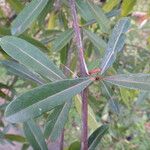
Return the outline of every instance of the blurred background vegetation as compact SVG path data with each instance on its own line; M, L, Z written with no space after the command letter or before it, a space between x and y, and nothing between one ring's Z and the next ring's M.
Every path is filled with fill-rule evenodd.
M115 87L109 87L109 94L105 91L105 87L95 84L90 87L89 103L96 117L98 123L109 122L110 126L109 133L102 140L100 146L102 150L145 150L150 150L150 93L146 92L140 92L138 91ZM60 33L72 25L70 13L65 0L60 5L58 0L51 0L44 12L40 16L38 19L22 37L23 38L39 47L43 52L47 53L50 58L63 69L68 76L74 76L78 71L76 68L77 60L74 45L67 44L58 52L51 51L52 42L58 37ZM139 72L150 73L150 0L136 0L134 6L125 16L129 16L131 19L131 26L130 30L127 34L127 38L125 47L123 53L120 53L112 69L109 69L108 74L123 73L137 73ZM21 146L16 144L16 140L19 143L23 143L23 149L25 149L27 144L20 126L15 124L11 125L6 122L3 117L4 110L7 104L16 96L36 86L34 83L19 76L17 70L11 70L7 65L1 65L0 68L0 145L2 145L0 149L6 149L6 144L12 144L11 148L14 149ZM0 0L0 36L9 35L10 33L10 25L13 20L20 11L30 0L19 0L19 5L12 0ZM65 130L65 147L71 144L71 143L80 139L81 127L80 116L74 106L73 106L70 112L69 118ZM86 58L89 68L97 67L97 60L103 55L102 51L93 46L87 36L84 36L84 45L86 48ZM97 5L101 5L106 12L109 11L108 3L113 0L109 0L104 3L97 1L96 0ZM91 25L86 27L99 35L101 35L96 24ZM2 60L11 60L4 52L1 48L0 50L0 59L2 64ZM111 20L113 26L119 18L117 17L112 17ZM44 118L39 118L39 125L43 126L44 122ZM86 22L81 18L80 22L82 26ZM72 72L68 71L67 67L69 67ZM92 127L88 129L92 132ZM110 93L112 98L108 97ZM114 6L114 8L119 6ZM104 36L103 38L108 38Z

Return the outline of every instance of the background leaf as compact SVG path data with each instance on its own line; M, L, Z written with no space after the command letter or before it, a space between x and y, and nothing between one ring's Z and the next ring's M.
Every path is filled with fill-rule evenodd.
M127 31L129 27L130 23L128 18L124 18L120 20L115 26L113 30L107 45L105 52L105 54L102 60L101 67L100 66L101 70L101 74L102 74L112 65L116 58L117 52L120 52L122 50L125 43L125 37L124 33L127 32Z
M99 49L100 49L104 50L106 47L106 43L101 37L89 30L85 29L83 29L84 33L88 36L89 40L93 43L93 45Z
M40 129L36 124L34 121L35 120L29 120L29 121L24 123L23 125L24 129L24 132L28 140L32 146L35 150L48 150L44 137Z
M44 8L46 5L48 1L49 0L32 0L19 14L16 18L12 23L11 31L12 35L19 35L23 33L35 20Z
M88 1L87 0L89 8L94 18L95 18L99 25L102 32L109 33L110 31L110 24L108 19L101 8L96 5L95 5L92 3Z
M97 146L100 142L101 138L105 135L108 130L108 125L103 125L101 126L94 131L90 136L88 140L88 146L89 146L88 150L95 150Z
M123 0L122 4L121 13L122 16L126 16L131 12L137 1L138 0Z
M63 105L56 107L53 111L48 117L47 120L47 124L46 122L45 127L44 134L47 139L50 135L50 138L52 142L56 140L61 134L67 120L69 112L70 109L72 104L72 100L71 100L67 102Z
M73 29L69 29L61 33L60 34L52 43L52 48L50 48L54 51L59 51L72 39L73 35Z

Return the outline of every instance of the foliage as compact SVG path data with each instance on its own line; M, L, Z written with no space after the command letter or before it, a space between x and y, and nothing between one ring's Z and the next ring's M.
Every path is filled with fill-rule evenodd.
M7 141L8 143L18 142L22 143L22 149L29 148L45 150L50 148L52 142L56 144L57 148L64 146L67 150L81 149L84 150L82 141L79 137L85 138L80 128L81 120L86 124L81 116L87 115L80 109L83 109L85 102L84 96L88 96L88 126L89 136L87 141L89 150L100 149L148 149L150 137L147 132L149 132L149 101L150 96L149 92L150 88L150 65L149 60L150 54L149 50L150 46L149 37L146 32L149 32L149 21L150 17L148 13L134 13L134 9L138 9L138 1L134 0L113 1L109 0L100 3L93 0L69 0L75 2L77 13L73 12L71 4L66 0L58 1L60 0L31 0L30 2L15 0L6 0L2 6L0 5L0 23L0 36L1 68L2 76L5 80L0 79L0 96L4 101L0 108L3 118L0 123L2 129L0 133L1 142ZM20 130L24 129L24 134L19 135L9 133L9 125L21 125ZM12 16L7 15L4 5L8 5ZM88 69L87 74L81 72ZM73 16L78 15L78 20ZM4 72L4 66L8 72ZM75 130L74 135L70 134ZM79 21L76 26L75 21Z

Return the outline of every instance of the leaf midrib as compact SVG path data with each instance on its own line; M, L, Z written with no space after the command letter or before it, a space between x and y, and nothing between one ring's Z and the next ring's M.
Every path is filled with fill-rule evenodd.
M62 78L49 68L43 64L41 63L39 62L41 61L39 61L27 53L19 47L16 45L12 44L12 43L5 40L4 42L5 42L15 47L21 51L21 52L29 57L42 66L46 69L50 71L53 75L55 75L61 79L62 79ZM55 79L51 77L54 81Z
M115 51L115 49L120 37L123 33L122 32L126 23L125 22L121 29L121 31L118 37L117 38L116 42L115 43L112 51L110 51L112 52L108 54L111 54L107 56L109 56L105 63L105 64L102 69L101 74L103 73L106 68L107 64L109 63L110 59L114 53ZM107 58L107 57L106 56L106 58Z
M20 23L20 27L19 25L17 31L20 31L23 25L26 24L26 23L28 20L32 15L37 8L41 5L42 1L43 0L40 0L39 4L35 7L27 17L27 18L23 20L25 21L23 21L21 25ZM31 1L31 3L32 3L32 2Z
M41 100L36 103L33 104L24 108L25 109L22 109L19 111L12 114L11 112L12 115L8 116L9 117L18 113L22 111L24 111L30 107L32 106L33 107L37 105L37 104L41 102L48 101L46 100L54 97L57 96L62 93L70 90L74 88L74 87L78 87L80 84L84 84L84 82L86 83L87 82L91 81L92 83L92 80L85 80L87 81L84 81L80 83L76 85L72 85L71 87L57 93L44 99L41 101ZM89 82L88 86L90 84ZM14 101L13 100L13 102L14 102ZM6 117L7 117L7 116L6 115Z

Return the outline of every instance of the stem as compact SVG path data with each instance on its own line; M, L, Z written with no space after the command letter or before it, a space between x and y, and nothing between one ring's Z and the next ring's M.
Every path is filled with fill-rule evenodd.
M80 29L78 23L76 8L75 4L75 0L69 0L70 4L71 11L73 20L73 24L76 40L76 44L78 51L78 58L80 65L80 71L81 77L84 77L88 75L89 74L88 71L85 61L84 56L84 51L81 35ZM81 144L81 150L87 150L88 148L88 125L87 121L88 113L87 115L88 111L88 104L87 100L88 96L88 88L84 89L81 93L82 101L82 127Z
M60 141L60 150L63 150L64 144L64 129L61 134Z
M74 33L75 31L76 41L76 45L78 49L78 57L80 65L80 72L82 77L88 75L88 70L85 62L84 55L83 50L84 52L83 44L81 38L81 34L80 29L78 23L77 14L75 6L75 0L69 0L70 2L71 11L73 19Z

